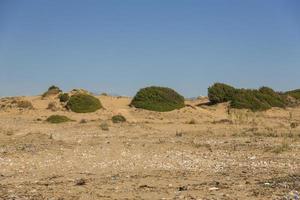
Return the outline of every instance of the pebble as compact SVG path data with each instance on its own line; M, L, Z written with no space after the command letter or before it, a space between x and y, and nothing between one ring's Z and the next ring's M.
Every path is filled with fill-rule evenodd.
M210 190L208 191L215 191L220 189L216 187L212 187L208 189Z

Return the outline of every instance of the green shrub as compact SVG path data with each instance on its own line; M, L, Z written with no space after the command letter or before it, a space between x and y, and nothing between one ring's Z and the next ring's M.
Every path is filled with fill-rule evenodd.
M68 93L62 93L64 94L60 94L59 97L60 102L67 102L70 98Z
M103 107L100 101L96 97L86 94L76 94L72 96L71 96L67 104L67 108L74 112L79 113L85 113L94 112Z
M208 96L211 103L214 104L226 102L231 101L233 97L236 92L236 89L233 87L229 85L221 83L215 83L214 85L208 88Z
M65 116L59 115L50 115L52 116L48 117L46 121L50 123L62 123L72 121L72 120Z
M131 103L131 106L148 110L162 112L171 111L177 109L183 108L185 106L184 101L184 97L182 96L172 89L164 87L159 87L153 86L151 87L143 88L136 94Z
M112 122L115 123L121 123L126 122L126 118L124 116L120 115L116 115L112 117Z
M52 95L56 95L62 92L62 90L60 90L60 88L56 86L52 85L53 86L50 86L46 92L41 96L43 97L47 97Z

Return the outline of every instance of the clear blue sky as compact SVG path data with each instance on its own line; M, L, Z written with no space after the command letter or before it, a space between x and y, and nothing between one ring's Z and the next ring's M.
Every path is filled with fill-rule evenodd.
M300 87L300 0L105 0L0 0L0 96L40 94L53 84L60 86L64 90L75 88L83 88L96 92L105 92L123 95L134 95L139 88L151 85L159 85L171 87L187 97L206 95L208 86L215 82L224 82L239 87L247 87L254 88L264 85L272 87L277 90L286 90Z

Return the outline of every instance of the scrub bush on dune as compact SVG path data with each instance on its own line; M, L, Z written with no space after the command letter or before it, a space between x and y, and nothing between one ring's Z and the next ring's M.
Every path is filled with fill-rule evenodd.
M297 100L300 100L300 89L296 89L298 90L294 90L286 92L285 94L294 98Z
M233 87L229 85L221 83L215 83L215 84L208 88L208 95L209 99L212 104L222 103L226 102L231 101L236 91L237 90Z
M52 85L53 86L50 86L46 92L42 95L42 97L46 97L54 95L56 95L62 92L62 90L60 90L60 88L56 86Z
M262 87L258 90L246 89L237 89L231 86L224 84L220 83L216 83L208 89L208 93L209 99L212 104L227 102L230 102L231 108L244 109L249 109L253 111L263 111L269 109L273 107L278 107L283 108L287 106L287 101L284 95L281 94L268 87Z
M67 108L74 112L79 113L87 113L94 112L102 108L102 104L101 104L100 100L93 96L86 94L76 94L72 96L71 96L67 104Z
M130 105L135 107L153 111L164 112L171 111L177 109L183 108L185 106L184 101L184 97L182 96L172 89L164 87L159 87L153 86L151 87L147 87L140 90L138 92L133 99Z

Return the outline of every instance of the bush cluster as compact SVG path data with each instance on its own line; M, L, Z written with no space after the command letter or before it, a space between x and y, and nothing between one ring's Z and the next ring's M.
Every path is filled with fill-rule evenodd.
M133 99L131 103L131 106L148 110L162 112L172 111L173 110L182 108L185 106L184 101L184 97L182 96L172 89L164 87L159 87L153 86L151 87L147 87L140 90L138 92Z
M273 107L279 107L283 108L287 106L287 102L285 96L279 93L268 87L262 87L258 90L244 89L237 89L231 86L224 84L220 83L216 83L208 89L208 96L211 103L214 104L226 102L230 102L231 108L245 109L249 109L253 111L261 111L269 109Z
M85 113L94 112L103 107L100 101L96 97L86 94L76 94L72 96L71 96L68 102L67 103L67 108L74 112L79 113Z

